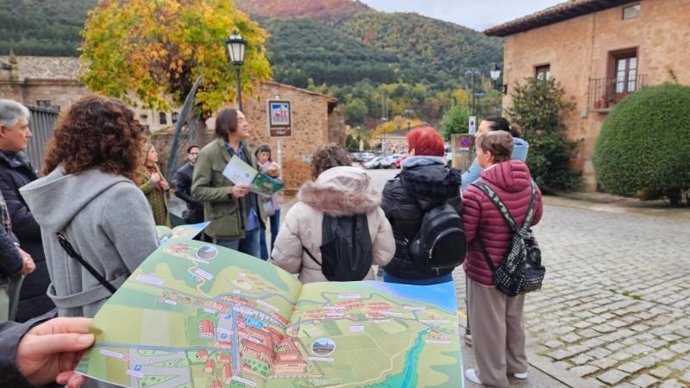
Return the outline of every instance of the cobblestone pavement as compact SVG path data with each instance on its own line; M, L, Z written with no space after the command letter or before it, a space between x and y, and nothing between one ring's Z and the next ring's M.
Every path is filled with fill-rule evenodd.
M690 387L690 251L690 210L645 209L646 204L638 202L600 201L608 203L594 203L546 196L543 220L533 230L541 246L547 272L542 291L527 295L525 309L525 323L528 334L527 348L532 366L570 386L665 387ZM455 273L460 318L464 317L464 273L459 268ZM370 174L375 185L380 188L395 171L375 171Z
M604 205L571 207L567 201L547 197L543 220L533 229L541 247L547 274L542 290L527 296L525 308L525 323L528 334L528 351L537 356L542 367L564 372L560 380L571 385L592 386L645 387L651 386L672 387L690 387L690 246L690 218L674 216L665 212L660 215L630 213L619 208L608 208ZM464 276L459 269L456 274L459 307L464 308Z

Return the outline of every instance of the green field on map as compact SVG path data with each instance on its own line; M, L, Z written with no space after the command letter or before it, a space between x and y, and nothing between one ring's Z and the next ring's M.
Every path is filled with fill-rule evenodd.
M97 343L84 357L77 370L93 378L128 387L330 387L401 387L405 386L446 387L462 385L460 353L454 287L452 282L433 286L398 285L372 281L315 283L303 285L292 275L271 264L241 253L208 243L184 239L171 239L151 255L103 307L93 321L92 328L97 335Z

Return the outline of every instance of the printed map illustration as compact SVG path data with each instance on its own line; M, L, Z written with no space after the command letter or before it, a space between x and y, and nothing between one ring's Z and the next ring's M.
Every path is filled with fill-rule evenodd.
M431 286L396 285L373 281L301 284L294 276L271 264L229 249L198 241L174 239L165 243L146 260L96 315L91 328L97 334L97 343L83 358L77 369L80 374L126 387L462 387L461 360L453 282Z

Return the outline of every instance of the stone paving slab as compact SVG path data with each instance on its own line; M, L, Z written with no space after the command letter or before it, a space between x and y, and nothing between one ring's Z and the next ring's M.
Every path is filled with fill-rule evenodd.
M557 379L570 386L625 386L636 387L659 386L690 386L690 242L690 210L646 209L636 206L631 212L619 204L611 205L546 197L543 221L533 229L541 247L547 274L542 290L528 295L525 306L525 321L531 365L542 370L548 369ZM455 270L455 278L459 308L464 308L465 279L462 270Z

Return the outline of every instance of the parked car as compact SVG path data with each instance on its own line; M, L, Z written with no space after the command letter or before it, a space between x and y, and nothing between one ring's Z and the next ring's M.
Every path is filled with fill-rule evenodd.
M408 158L409 158L409 155L405 154L406 155L403 155L399 158L395 160L395 168L400 169L403 161Z
M371 160L376 157L376 155L370 152L362 152L359 157L360 160L359 161L363 163Z
M376 169L381 168L381 162L384 160L385 156L377 156L372 159L362 164L365 169Z
M388 169L389 168L395 168L395 164L396 160L400 159L402 155L396 154L392 154L394 155L389 155L384 158L381 162L380 167Z

